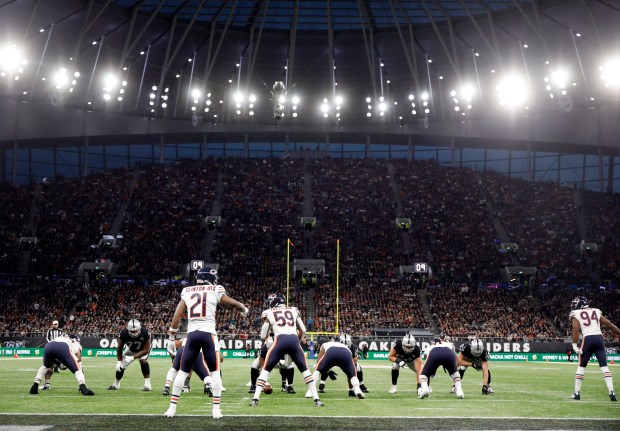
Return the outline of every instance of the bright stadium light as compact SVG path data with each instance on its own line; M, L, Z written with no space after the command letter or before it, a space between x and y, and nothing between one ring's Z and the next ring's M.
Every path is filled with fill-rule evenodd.
M620 87L620 57L618 57L607 60L603 65L599 66L599 70L601 73L601 78L606 88L607 87Z
M529 96L529 91L525 80L520 76L512 74L503 77L496 86L499 104L502 106L513 108L523 107L525 104Z
M553 71L550 75L550 82L557 88L562 89L566 88L569 84L570 80L570 75L566 69L560 68Z
M6 45L0 49L0 77L15 77L15 79L19 79L20 74L22 73L27 62L20 48L15 45Z

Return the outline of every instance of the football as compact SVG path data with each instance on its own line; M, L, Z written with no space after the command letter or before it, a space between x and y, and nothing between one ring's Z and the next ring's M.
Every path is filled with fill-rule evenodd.
M268 395L272 393L273 391L273 389L271 385L267 382L266 382L263 389L263 392Z

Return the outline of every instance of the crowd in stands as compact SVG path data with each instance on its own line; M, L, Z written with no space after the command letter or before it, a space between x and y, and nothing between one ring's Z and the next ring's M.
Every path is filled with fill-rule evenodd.
M213 159L180 161L168 165L149 165L76 179L58 178L41 185L35 228L39 241L31 252L29 273L43 275L39 282L6 292L0 300L1 332L35 332L46 329L51 320L60 320L86 334L117 333L131 316L139 319L154 332L165 332L179 297L180 284L155 285L151 283L104 280L76 281L61 285L44 277L53 274L73 275L80 263L104 256L114 260L118 273L151 280L180 276L193 258L219 263L222 281L231 296L249 305L251 313L243 319L236 310L223 307L218 311L222 334L258 334L261 314L268 294L286 289L286 259L325 259L325 272L306 286L293 273L289 301L310 318L313 331L332 332L336 329L336 273L338 269L338 328L359 336L370 336L376 328L434 328L456 337L472 335L518 339L546 339L566 336L567 298L535 292L533 287L578 284L597 275L608 288L617 284L619 277L620 243L619 198L548 183L533 183L491 172L442 167L431 161L360 159ZM0 207L2 214L0 263L3 272L16 272L18 254L12 247L26 229L33 196L32 187L1 186ZM504 266L515 264L538 267L535 285L511 290L486 288L501 279ZM418 292L419 282L402 274L399 267L418 261L428 262L433 270L428 314ZM120 217L118 247L107 249L98 243ZM504 226L508 241L517 243L520 251L514 255L500 253L498 225ZM599 254L586 255L575 246L583 239L600 244ZM204 217L220 212L222 219L215 232L208 229ZM301 224L301 217L312 214L318 222L309 229ZM394 221L398 217L411 218L412 225L402 230ZM37 310L26 310L28 299L37 297ZM620 315L616 301L606 303L610 312Z
M432 161L418 161L394 160L396 175L400 189L400 196L402 203L402 216L413 220L410 235L416 260L429 263L439 278L476 283L498 277L501 268L507 265L506 257L498 253L497 234L493 225L492 216L488 211L483 188L476 172L470 169L441 167Z
M29 273L44 274L72 275L83 261L93 261L98 254L99 244L112 222L122 202L128 200L129 180L133 174L129 171L123 169L78 179L60 178L43 184L38 199L38 215L35 222L38 241L30 256Z
M470 335L475 335L479 337L496 337L517 340L543 340L560 336L558 330L542 311L538 303L530 296L524 288L512 289L482 289L462 283L447 283L441 287L429 289L429 299L431 311L439 323L442 332L457 337L466 337ZM569 311L564 310L562 315L567 316ZM563 305L568 309L569 301Z
M303 161L296 159L229 159L223 162L223 187L221 201L223 223L217 231L210 256L212 261L219 263L227 275L242 276L248 275L259 276L283 276L286 270L287 248L287 239L293 244L290 259L304 257L304 243L301 239L303 229L301 225L304 197L304 170Z
M18 266L19 258L21 250L19 239L24 236L32 236L31 232L27 231L28 220L33 196L31 187L17 187L2 182L0 185L0 272L13 272Z
M501 220L507 230L509 242L517 243L519 266L537 266L539 279L545 280L551 278L569 281L590 277L590 267L581 254L575 251L576 245L580 242L578 213L574 203L573 189L548 182L531 182L518 178L511 178L492 171L486 171L480 174L488 195L495 207L496 214Z

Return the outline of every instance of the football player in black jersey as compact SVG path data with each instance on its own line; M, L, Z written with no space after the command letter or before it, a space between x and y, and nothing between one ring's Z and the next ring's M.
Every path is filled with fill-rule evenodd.
M490 356L488 351L481 340L474 338L468 343L462 343L459 349L460 351L458 358L459 372L462 379L468 366L483 372L483 379L482 394L484 395L495 394L494 390L490 387L491 383L491 374L489 368L489 362ZM454 393L455 390L453 386L450 393Z
M107 388L110 390L118 390L125 370L135 359L139 359L142 373L144 377L144 384L143 391L151 391L150 372L150 367L148 361L151 348L151 335L150 331L142 327L140 323L137 319L131 319L128 323L126 328L121 331L117 340L118 343L117 352L116 378L114 383Z
M402 340L398 340L389 352L388 359L393 362L392 369L392 386L388 393L392 394L397 392L397 383L399 376L399 372L400 368L408 367L411 370L416 374L416 381L418 388L420 384L420 374L422 367L422 363L420 347L416 343L415 337L410 334L406 334Z

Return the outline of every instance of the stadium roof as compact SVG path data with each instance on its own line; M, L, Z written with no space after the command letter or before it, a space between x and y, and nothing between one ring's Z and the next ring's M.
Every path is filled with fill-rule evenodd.
M19 50L26 64L0 77L0 109L14 110L13 100L57 110L91 111L109 117L113 114L224 124L252 127L272 125L279 106L273 84L284 82L281 127L332 124L335 128L374 124L409 128L455 128L441 124L481 121L503 123L530 116L533 122L561 118L560 123L548 123L547 142L567 143L566 136L580 135L569 130L551 137L559 127L577 127L573 119L582 111L585 123L595 128L580 141L617 148L618 127L615 123L619 94L616 77L607 73L608 82L602 79L604 61L620 54L620 4L611 0L423 0L331 1L155 0L7 0L0 4L0 47L7 43ZM39 107L19 105L22 111L0 121L0 143L32 138L13 124L26 122L31 130L38 123L22 118L35 112L42 115ZM500 108L498 97L504 78L519 78L507 85L509 97L523 100L510 111L503 109L514 101L507 99ZM39 138L64 136L47 129L34 136ZM500 126L487 139L501 137ZM563 84L556 84L555 75L563 75Z

